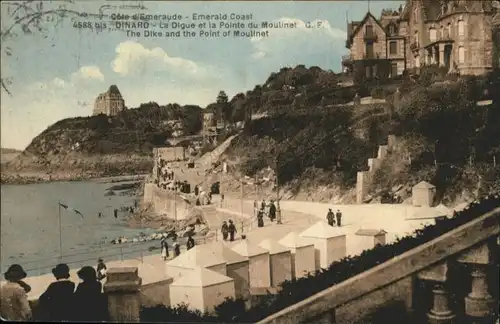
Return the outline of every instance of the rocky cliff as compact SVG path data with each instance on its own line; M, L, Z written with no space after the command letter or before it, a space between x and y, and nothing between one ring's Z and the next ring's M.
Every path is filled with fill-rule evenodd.
M201 128L201 108L197 106L183 106L175 105L160 106L155 103L142 104L139 108L120 112L117 116L111 117L104 115L64 119L50 126L35 138L23 152L2 167L2 183L19 182L18 177L43 180L63 180L81 179L93 177L148 173L152 167L152 149L156 146L166 146L165 142L180 127L168 122L174 120L178 120L184 135L197 134Z

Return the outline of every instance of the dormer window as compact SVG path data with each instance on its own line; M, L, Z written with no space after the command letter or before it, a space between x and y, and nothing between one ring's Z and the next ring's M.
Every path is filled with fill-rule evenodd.
M389 35L396 35L396 26L395 28L394 24L390 24L388 27L388 31Z
M419 21L418 20L418 13L419 9L417 6L414 10L413 15L414 13L414 17L413 17L415 22Z
M365 30L365 34L368 36L372 36L373 34L373 26L371 25L366 25Z

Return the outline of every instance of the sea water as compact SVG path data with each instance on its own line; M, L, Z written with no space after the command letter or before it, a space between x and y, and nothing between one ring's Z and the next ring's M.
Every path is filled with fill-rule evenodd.
M12 263L20 263L26 270L30 276L49 272L51 267L60 262L60 232L61 237L63 257L62 261L69 264L71 268L86 265L94 265L99 256L108 260L119 260L125 252L125 259L139 256L148 251L148 246L158 243L154 241L127 245L114 245L109 242L119 236L132 237L142 232L147 234L154 231L150 229L132 229L128 227L129 212L120 211L120 207L133 207L136 197L116 195L112 196L104 196L113 183L100 183L93 181L80 181L76 182L57 182L23 185L1 185L1 219L0 252L1 258L0 267L2 274ZM119 210L117 219L112 215L115 208ZM59 202L68 206L68 209L60 208ZM61 214L61 232L59 225L59 210ZM83 216L78 215L74 210L78 210ZM98 212L102 212L102 218L98 217Z

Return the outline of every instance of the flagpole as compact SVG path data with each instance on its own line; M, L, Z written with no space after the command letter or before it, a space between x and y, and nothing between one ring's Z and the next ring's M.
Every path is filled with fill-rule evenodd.
M61 204L60 200L58 204L58 208L59 226L59 239L60 255L60 259L62 263L62 230L61 213Z

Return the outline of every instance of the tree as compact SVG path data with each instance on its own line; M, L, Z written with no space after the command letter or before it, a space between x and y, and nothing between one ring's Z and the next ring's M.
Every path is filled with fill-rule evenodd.
M226 123L227 122L231 122L232 116L232 107L229 103L227 94L223 91L220 91L218 95L216 100L219 112L220 119L222 120L225 129Z

